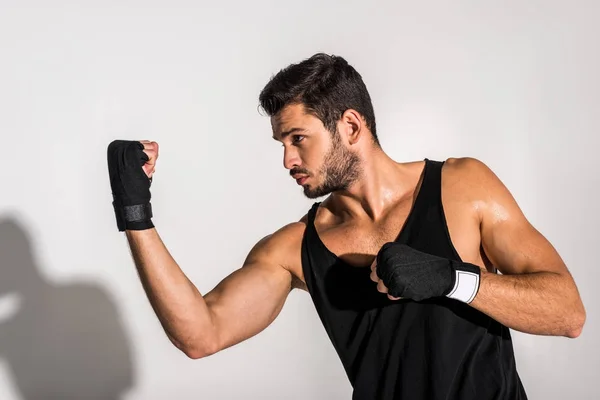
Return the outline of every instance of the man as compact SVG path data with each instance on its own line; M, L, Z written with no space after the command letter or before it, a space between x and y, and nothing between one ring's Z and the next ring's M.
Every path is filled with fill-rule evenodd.
M371 99L359 73L341 57L319 54L284 69L272 78L260 95L260 104L271 118L273 138L284 145L284 165L309 198L328 196L323 202L317 202L300 221L293 222L259 241L250 251L242 267L223 279L212 291L202 296L179 268L152 225L149 187L158 156L158 144L150 141L133 142L115 141L109 146L108 157L118 230L125 231L145 290L170 340L191 358L202 358L241 342L265 329L277 317L291 289L298 288L308 291L354 389L353 399L526 399L526 395L517 372L509 328L533 334L577 337L583 328L585 312L574 281L555 249L526 219L508 190L487 166L473 158L398 163L387 156L379 144Z

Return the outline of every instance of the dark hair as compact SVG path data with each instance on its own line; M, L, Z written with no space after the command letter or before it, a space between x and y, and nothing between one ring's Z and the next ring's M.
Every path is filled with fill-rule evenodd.
M259 98L261 108L270 116L276 115L286 106L292 104L303 104L308 112L319 118L330 132L335 133L337 123L347 109L353 109L362 115L373 137L374 142L379 146L379 142L376 132L376 125L374 112L370 96L360 74L342 57L318 53L296 64L292 64L275 74L261 92Z

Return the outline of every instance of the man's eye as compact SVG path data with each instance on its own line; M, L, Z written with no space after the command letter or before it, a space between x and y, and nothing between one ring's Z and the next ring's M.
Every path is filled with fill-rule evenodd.
M297 143L301 142L304 138L304 136L300 135L294 135L293 138L293 143Z

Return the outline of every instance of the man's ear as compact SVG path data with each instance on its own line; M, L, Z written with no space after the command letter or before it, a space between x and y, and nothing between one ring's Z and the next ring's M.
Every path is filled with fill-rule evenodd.
M360 140L364 133L364 122L361 116L357 111L352 109L348 109L343 113L341 118L338 124L338 130L343 137L347 140L349 144L356 144Z

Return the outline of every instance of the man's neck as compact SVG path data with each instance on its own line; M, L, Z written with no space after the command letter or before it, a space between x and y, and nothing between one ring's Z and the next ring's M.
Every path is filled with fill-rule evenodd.
M362 158L361 172L359 178L346 190L333 193L329 200L334 209L358 218L365 217L374 221L379 219L387 213L389 209L402 200L413 196L418 178L414 163L399 163L393 160L381 150Z

